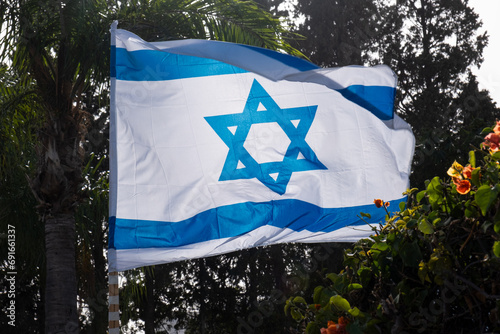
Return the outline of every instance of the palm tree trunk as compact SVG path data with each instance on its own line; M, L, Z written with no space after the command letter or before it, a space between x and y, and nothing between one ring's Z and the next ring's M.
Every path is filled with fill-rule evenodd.
M103 252L106 248L103 242L104 240L104 234L101 229L96 231L94 239L92 240L94 244L93 250L94 268L94 277L96 288L95 293L92 297L95 301L94 306L90 305L93 309L93 319L89 333L96 334L105 333L108 328L108 318L109 314L106 311L107 304L108 280L106 276L107 269L106 266L106 261Z
M59 213L54 216L45 218L45 231L46 253L47 262L46 265L46 278L45 303L46 323L45 334L58 333L78 333L79 329L77 307L76 303L77 295L77 288L75 270L75 219L73 214L65 213Z

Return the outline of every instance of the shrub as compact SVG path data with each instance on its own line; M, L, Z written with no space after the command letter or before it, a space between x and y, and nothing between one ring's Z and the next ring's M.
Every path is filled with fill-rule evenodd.
M353 248L345 251L344 260L345 269L339 273L331 273L326 275L324 284L315 288L311 303L300 297L289 297L284 311L295 319L301 332L309 333L479 333L500 332L500 182L500 120L494 127L483 130L485 141L476 149L469 153L469 164L464 167L456 161L448 170L449 179L445 180L436 177L426 183L426 190L411 189L407 191L408 201L399 206L399 212L390 213L388 204L375 199L376 206L387 212L385 224L375 229L373 235L354 244ZM361 213L368 220L369 215Z

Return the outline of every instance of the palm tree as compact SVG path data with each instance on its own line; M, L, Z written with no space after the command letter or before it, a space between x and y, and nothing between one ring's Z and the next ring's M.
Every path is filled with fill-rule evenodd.
M38 128L37 169L30 181L29 185L38 203L38 212L45 227L46 274L45 333L75 333L79 331L77 307L77 278L75 264L75 214L82 197L82 178L85 138L91 116L83 102L86 93L106 89L109 75L109 26L113 20L118 19L122 28L128 29L149 40L161 40L185 38L207 38L237 42L297 53L285 40L288 35L277 20L250 1L230 0L140 0L122 1L100 0L0 0L0 26L4 29L0 39L0 60L15 68L25 83L34 82L36 94L32 100L37 116L44 123Z
M44 279L44 273L37 269L44 266L43 248L44 244L40 237L43 233L43 225L39 222L35 208L36 204L25 177L36 167L34 163L35 152L33 143L37 140L35 130L38 124L33 102L34 92L32 84L19 81L16 73L3 65L0 69L0 229L4 234L8 231L14 232L15 240L15 266L6 261L0 261L0 271L4 273L15 272L16 292L14 299L7 293L0 293L0 302L4 309L14 300L17 311L15 320L16 330L20 332L31 333L36 332L42 317L40 306L44 297L40 287ZM7 237L0 237L0 259L8 259ZM10 328L7 322L12 319L3 317L0 323L0 328ZM22 228L18 223L22 221Z

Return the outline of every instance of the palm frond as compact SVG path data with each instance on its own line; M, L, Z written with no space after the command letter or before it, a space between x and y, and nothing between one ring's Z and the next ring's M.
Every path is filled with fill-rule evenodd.
M281 51L298 56L305 57L302 53L291 46L288 40L300 37L288 31L281 20L273 16L261 8L254 1L228 0L158 0L142 1L134 0L122 4L117 13L117 18L122 28L129 30L150 41L192 38L201 39L209 39L232 42L262 47Z

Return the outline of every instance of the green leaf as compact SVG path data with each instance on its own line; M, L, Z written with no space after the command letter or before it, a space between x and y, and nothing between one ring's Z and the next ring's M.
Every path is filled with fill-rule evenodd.
M416 240L410 243L405 243L402 247L401 245L400 254L401 258L403 261L404 265L408 266L409 267L418 267L419 264L422 259L422 254Z
M318 286L314 289L313 298L314 303L318 304L322 303L320 302L322 294L324 287L322 286Z
M493 252L496 257L500 257L500 241L496 241L493 246Z
M475 168L476 166L476 161L475 152L476 151L472 150L470 151L469 152L469 162L472 168Z
M351 307L348 301L344 298L338 295L336 295L331 297L330 302L333 305L338 309L341 311L348 311L352 308Z
M337 283L336 282L338 279L338 275L335 273L329 273L325 276L333 283Z
M348 310L349 314L350 314L354 317L357 317L361 315L361 311L356 307L353 308Z
M487 212L490 207L496 199L498 196L499 191L498 190L497 186L493 187L493 188L488 185L487 185L480 186L475 195L475 200L478 205L480 208L483 215L486 215Z
M471 204L471 201L468 201L465 205L465 216L469 218L473 218L477 216L477 210L476 206Z
M499 151L495 152L495 153L490 156L492 156L494 160L500 160L500 151Z
M293 319L297 321L301 321L304 318L301 312L298 310L294 308L291 311L291 315Z
M366 218L371 219L371 215L368 213L360 212L360 215L364 218Z
M426 193L426 192L424 189L422 192L421 190L418 194L417 192L416 198L417 202L419 202L425 197Z
M427 188L427 193L429 201L429 202L435 210L442 202L443 200L443 186L439 177L435 176L428 185Z
M496 221L494 225L494 230L496 233L500 233L500 220L498 221Z
M349 292L353 290L361 289L364 287L361 284L357 283L353 283L348 285L348 290Z
M423 218L424 219L420 219L418 223L418 228L422 233L427 234L431 234L435 231L434 230L433 226L427 219Z
M405 202L400 202L399 204L399 208L401 212L405 210L406 204Z
M307 303L303 297L298 296L293 299L293 303L297 304L298 303L304 304L307 305Z
M285 315L288 315L288 313L290 309L291 303L290 305L290 300L287 300L284 308Z
M320 332L320 327L315 322L311 322L307 325L305 333L308 334L315 334Z
M389 245L385 242L378 242L371 246L372 250L376 250L383 251L387 250L389 247Z
M406 227L409 228L413 228L415 225L416 227L416 225L418 221L416 219L412 219L410 220L406 223Z
M325 288L321 286L317 287L316 287L314 291L314 295L313 299L315 304L325 305L329 303L331 296L335 295L337 293L331 288Z
M365 267L361 267L357 272L357 274L362 284L367 285L370 281L372 276L372 272L370 268Z
M439 217L439 212L435 211L433 211L429 213L428 218L429 221L433 221L437 218Z
M481 133L481 135L486 135L492 132L493 132L493 128L489 127L487 127L483 129Z
M427 190L432 190L437 192L440 193L442 192L443 186L441 185L440 178L437 176L436 175L430 182L427 187Z
M412 188L410 189L409 189L404 192L403 191L403 195L410 195L415 192L418 191L418 188Z

